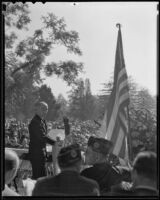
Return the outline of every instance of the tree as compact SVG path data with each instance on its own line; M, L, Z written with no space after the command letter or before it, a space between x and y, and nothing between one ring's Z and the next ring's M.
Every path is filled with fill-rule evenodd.
M142 149L151 150L155 150L156 132L156 122L157 124L156 117L156 98L151 95L150 94L146 88L142 88L134 81L132 77L128 78L129 83L129 87L130 101L129 108L130 126L132 146L133 154L135 155ZM98 100L102 102L101 103L105 102L105 100L110 93L111 93L113 85L113 80L111 79L107 82L109 83L104 84L104 92L102 98ZM105 107L107 103L104 103L103 107Z
M13 28L20 30L25 29L27 30L27 26L28 24L31 20L29 16L29 12L30 13L28 8L28 4L18 3L12 4L14 3L6 2L5 22L5 47L10 49L11 48L12 48L14 43L17 38L17 37L14 31L13 32Z
M56 120L58 117L58 112L60 108L60 106L57 102L53 94L52 93L51 88L46 86L47 85L42 85L39 89L38 91L39 101L43 101L47 103L49 108L48 111L48 113L46 117L47 120L52 121Z
M68 108L67 101L63 96L62 94L59 94L57 99L57 103L60 107L59 111L58 112L58 117L61 119L63 119L64 116L67 116L68 112Z
M82 79L79 79L76 84L76 85L72 87L71 91L68 93L70 93L69 96L69 101L70 109L69 107L70 112L69 110L70 115L76 118L84 119L83 118L83 114L82 109L81 109L83 105L81 104L83 104L82 100L84 96L84 83Z
M102 83L103 87L102 91L101 89L100 91L100 95L98 95L97 104L97 108L98 106L97 110L98 114L97 115L100 121L101 119L102 121L105 111L106 110L109 99L109 97L111 93L113 86L113 75L111 75L108 82L104 83Z
M78 75L83 69L83 63L77 63L71 60L67 61L61 61L58 63L53 62L49 63L45 63L45 57L49 55L51 50L55 48L58 45L66 46L67 52L76 54L81 56L82 52L78 46L79 38L77 31L68 31L66 24L63 18L57 18L53 13L49 13L47 16L43 16L42 19L44 26L38 30L35 30L33 36L27 38L21 41L18 41L18 45L14 42L19 39L16 33L17 30L26 29L30 21L29 14L29 8L28 4L17 3L13 4L8 2L7 5L7 9L5 15L5 53L6 57L5 62L5 93L6 107L11 106L11 104L15 111L18 107L22 107L18 103L16 97L22 97L21 102L23 101L30 95L35 92L35 86L39 85L43 83L43 81L41 77L41 73L45 73L46 76L50 76L54 74L61 78L69 85L74 84ZM7 113L10 113L12 109L8 109Z
M70 115L76 118L83 120L93 119L94 117L93 112L94 114L94 107L95 99L92 95L91 92L90 83L89 79L86 79L84 83L83 79L79 79L77 82L77 83L76 87L72 88L72 89L70 92L69 100L70 108Z

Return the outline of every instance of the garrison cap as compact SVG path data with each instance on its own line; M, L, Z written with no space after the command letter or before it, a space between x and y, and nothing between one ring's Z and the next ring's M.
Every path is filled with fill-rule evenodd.
M82 158L81 154L81 150L79 144L75 144L77 143L70 145L61 149L58 155L58 163L60 167L68 167L75 164L77 162L81 160Z
M113 145L111 141L108 140L103 138L99 138L91 136L88 141L88 146L91 146L94 151L104 154L106 154L110 153L111 149Z

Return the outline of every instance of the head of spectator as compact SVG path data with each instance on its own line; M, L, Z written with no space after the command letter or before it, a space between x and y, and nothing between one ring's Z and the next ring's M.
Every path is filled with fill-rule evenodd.
M58 155L58 164L62 172L67 170L71 171L75 171L80 173L82 166L82 158L80 146L77 144L74 144L70 145L61 149Z
M85 163L88 165L94 165L94 164L106 162L107 155L109 154L111 150L113 145L112 142L103 138L99 138L91 136L88 141L88 144L87 149L85 155Z
M156 153L148 151L144 151L139 153L134 160L133 164L132 175L133 186L135 187L140 186L145 186L157 188L157 158Z
M56 141L59 142L61 141L61 138L58 136L56 136Z
M5 135L5 145L9 144L10 142L10 140L9 135Z
M27 148L28 148L28 141L26 136L25 135L22 141L22 147Z
M10 183L11 183L11 181L15 178L17 171L19 167L19 159L17 154L15 154L17 153L11 150L5 149L5 183L6 185Z
M48 107L47 103L46 103L42 101L41 102L37 102L35 105L35 112L40 118L44 119L46 116L48 112Z

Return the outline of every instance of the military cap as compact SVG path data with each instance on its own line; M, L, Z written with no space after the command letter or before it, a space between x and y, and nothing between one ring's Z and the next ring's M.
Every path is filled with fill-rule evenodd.
M70 145L61 149L58 155L58 163L60 167L68 167L81 160L82 159L80 146L79 145L75 143L75 144Z
M113 145L111 141L108 140L103 138L99 138L91 136L88 141L88 146L91 146L94 151L104 154L106 154L110 153L111 149Z

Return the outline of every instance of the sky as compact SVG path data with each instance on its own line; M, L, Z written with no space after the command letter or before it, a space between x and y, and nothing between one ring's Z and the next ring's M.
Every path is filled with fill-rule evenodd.
M50 56L47 57L46 61L50 62L54 61L55 62L71 60L78 62L83 62L85 72L80 77L90 79L92 95L93 94L97 95L103 87L102 84L108 81L114 70L116 45L118 29L116 26L117 22L121 24L122 38L125 64L128 76L132 76L135 81L141 86L147 88L152 95L156 95L157 91L157 13L158 15L157 6L158 2L80 2L75 5L70 2L47 2L44 4L39 2L34 4L29 3L31 22L29 26L29 30L18 36L21 38L32 35L36 29L42 28L41 16L45 16L49 13L54 13L59 18L64 18L67 25L67 30L73 30L78 32L80 40L79 42L79 46L82 51L83 55L81 56L67 53L65 48L59 46L52 50ZM43 82L51 87L53 94L57 97L60 93L67 99L67 92L71 89L64 81L57 79L55 75L47 79Z

